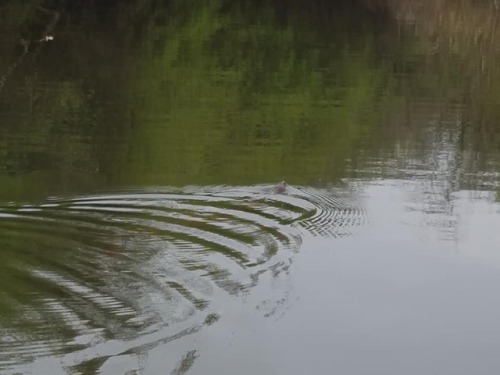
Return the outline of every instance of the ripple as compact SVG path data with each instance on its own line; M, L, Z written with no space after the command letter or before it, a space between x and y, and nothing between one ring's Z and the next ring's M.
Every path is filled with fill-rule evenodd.
M350 234L364 223L364 209L354 201L350 193L304 188L289 188L287 194L270 194L271 187L262 185L251 187L229 187L221 186L103 194L67 199L52 198L38 205L13 204L0 208L0 244L4 250L0 255L3 290L1 301L0 329L3 338L0 342L0 372L25 371L42 359L57 355L69 368L93 360L140 348L146 348L179 335L196 333L209 320L211 325L224 317L218 314L235 298L248 294L264 279L286 277L294 254L299 250L304 234L338 237ZM256 309L269 316L283 307L288 291L283 290L270 300L264 300ZM179 363L178 374L195 360L194 352L189 352ZM119 350L113 349L116 342L120 343Z
M301 220L298 224L305 229L309 233L316 236L332 237L336 238L351 235L366 223L366 211L361 202L361 198L356 196L353 192L339 189L331 190L321 190L310 188L303 188L304 199L311 203L315 207L314 214L309 217L305 220Z

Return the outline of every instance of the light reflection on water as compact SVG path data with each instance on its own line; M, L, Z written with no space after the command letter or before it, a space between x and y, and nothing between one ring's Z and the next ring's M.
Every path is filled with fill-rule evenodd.
M491 192L463 191L451 194L452 206L437 207L426 180L353 180L341 189L322 190L289 186L286 194L273 194L272 186L187 188L173 190L114 193L70 199L52 199L47 204L3 207L2 225L2 240L12 254L2 261L2 275L11 289L3 290L13 298L2 300L3 311L13 313L3 317L2 366L4 373L53 373L69 371L110 374L135 370L154 374L166 367L174 374L188 373L199 374L233 370L300 374L307 369L323 372L335 365L336 369L355 372L416 373L441 367L445 373L466 374L474 368L497 368L493 357L477 354L495 352L500 346L495 320L500 308L493 297L500 272L499 242L496 233L500 210ZM20 243L12 242L12 235L23 237ZM425 359L408 367L417 356ZM330 229L324 223L336 223Z
M500 274L499 239L497 235L500 205L491 201L489 193L458 193L454 198L456 203L454 215L459 224L452 239L448 236L449 228L429 222L428 213L408 209L409 197L422 187L416 183L398 180L366 182L362 183L368 219L362 230L355 235L333 241L319 237L306 237L294 261L291 276L293 282L292 303L286 314L266 320L260 319L248 306L242 306L237 314L243 314L246 325L225 323L234 336L225 336L223 331L211 331L199 345L202 349L191 374L229 372L250 368L246 373L300 374L337 372L359 374L417 374L438 372L445 374L469 374L476 371L491 373L500 368L496 353L500 347L498 317L500 305L496 297ZM157 352L152 354L148 363L154 368L160 364ZM447 222L448 212L433 213L438 222Z
M2 270L6 297L2 302L5 313L2 320L4 334L1 362L6 371L11 365L16 370L19 363L34 361L34 370L51 356L60 356L61 366L81 368L125 352L143 353L151 348L197 332L225 317L223 312L236 300L243 299L264 281L265 286L274 285L274 293L259 292L254 307L262 316L269 317L281 312L287 301L286 279L294 254L299 250L303 235L335 237L350 235L364 224L364 209L357 205L352 193L288 186L285 192L276 195L272 186L242 187L221 187L175 189L171 191L114 193L69 199L53 199L41 205L5 206L0 224L4 248Z

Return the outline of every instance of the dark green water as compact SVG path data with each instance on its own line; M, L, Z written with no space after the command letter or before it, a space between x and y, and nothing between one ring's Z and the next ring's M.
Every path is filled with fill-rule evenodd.
M317 373L364 374L496 374L500 370L497 286L500 279L500 74L497 56L495 11L482 27L438 28L427 19L407 19L390 7L376 7L369 1L193 1L141 1L125 2L6 1L0 5L0 374L294 374ZM463 25L485 10L485 4L461 14ZM275 184L286 179L287 189L276 189Z

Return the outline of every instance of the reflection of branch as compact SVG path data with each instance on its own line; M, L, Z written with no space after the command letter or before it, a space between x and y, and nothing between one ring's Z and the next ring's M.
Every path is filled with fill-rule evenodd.
M6 81L21 64L23 61L25 56L28 54L30 47L33 43L37 43L38 47L33 51L36 56L41 50L44 45L44 43L53 40L53 36L50 35L56 26L59 20L61 12L53 10L49 10L39 5L38 9L43 13L53 15L45 28L39 38L32 40L21 39L20 43L23 47L23 53L19 57L8 69L4 75L0 76L0 93L4 87Z
M58 11L53 10L49 10L39 5L38 9L44 13L48 14L52 14L52 18L48 24L47 25L41 37L38 41L44 41L53 40L51 39L46 39L49 38L53 38L48 34L52 34L51 33L57 24L59 20L60 16L60 12Z
M187 373L187 372L191 367L195 361L197 359L198 355L196 350L191 350L185 354L177 366L171 373L171 375L183 375Z
M1 76L0 77L0 92L1 92L4 86L7 79L12 75L14 71L22 62L26 54L28 53L29 44L30 43L23 40L20 40L24 47L24 50L20 57L9 67L6 73Z
M51 14L55 12L46 8L41 5L40 4L37 8L44 13L49 14Z

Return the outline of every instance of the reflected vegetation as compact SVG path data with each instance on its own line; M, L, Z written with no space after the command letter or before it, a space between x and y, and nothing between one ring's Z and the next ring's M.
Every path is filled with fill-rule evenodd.
M59 355L65 367L76 367L85 373L97 373L107 358L120 353L142 353L157 344L195 333L219 320L226 305L267 283L278 285L273 296L258 293L255 307L267 317L276 313L286 301L286 277L294 255L307 235L335 239L351 236L368 221L361 193L367 182L390 181L413 188L406 209L422 213L428 226L441 228L441 239L457 241L461 198L484 191L488 199L500 201L500 35L498 5L493 1L299 1L295 0L241 1L111 1L6 0L0 4L0 247L0 370ZM199 356L197 349L187 348L172 373L187 373ZM265 184L287 180L286 190Z
M14 82L5 88L21 92L6 114L10 124L31 133L35 123L39 141L32 151L19 156L5 144L6 170L12 174L58 169L60 182L73 174L84 180L101 180L127 184L164 183L182 185L187 183L276 181L276 175L311 183L345 177L344 162L358 151L355 146L364 140L376 145L372 137L387 120L381 113L400 118L406 115L401 100L409 107L415 100L431 101L431 108L426 106L427 121L442 117L441 111L457 105L465 109L454 115L463 128L473 110L467 111L465 57L437 48L426 50L408 29L396 34L397 23L379 15L373 16L356 5L328 6L326 11L317 4L305 7L309 17L303 17L303 7L294 8L293 4L240 4L211 6L201 3L198 7L166 6L147 13L121 3L108 9L77 9L65 16L79 17L81 29L59 27L56 41L44 47L44 52L6 83L23 79L23 86ZM118 27L112 31L97 19L84 17L93 11L97 14L113 14ZM57 134L61 146L71 144L70 149L49 150ZM65 63L54 71L54 54ZM240 175L250 164L253 172L251 177ZM360 19L361 27L352 28L353 18ZM70 79L75 68L79 74L77 79ZM467 92L476 101L479 93ZM13 44L11 57L20 46ZM50 81L50 87L44 87L43 80ZM168 17L174 7L176 17ZM436 106L436 97L443 103ZM473 118L471 127L478 123Z
M412 154L424 162L433 148L454 156L464 174L498 171L498 131L496 48L486 49L486 37L494 48L495 33L490 29L472 31L483 8L455 9L471 16L471 29L454 27L451 20L440 29L425 17L424 26L401 22L403 10L388 12L357 4L313 3L279 1L256 4L247 2L199 4L187 7L177 2L157 7L146 1L138 3L63 7L51 4L51 12L28 3L7 2L4 8L20 24L2 23L5 35L12 35L2 46L0 103L2 124L1 163L3 167L1 194L4 199L128 186L207 184L247 184L284 179L298 184L329 184L351 175L351 169L366 169L362 163L380 153ZM53 28L54 41L39 42ZM448 138L452 142L446 145L432 136ZM453 46L443 42L452 38ZM477 66L480 51L481 66Z
M351 6L327 7L328 13L323 13L315 6L309 5L310 18L301 17L302 7L287 6L283 9L274 3L207 6L202 2L197 6L187 8L175 3L145 14L134 7L121 4L99 12L115 14L116 29L80 14L83 10L74 10L79 16L80 27L61 25L53 42L44 46L44 53L37 56L36 61L25 62L6 83L1 96L9 98L8 90L20 92L3 115L5 122L16 128L17 139L9 140L3 145L6 168L5 189L19 191L16 185L45 187L45 191L73 191L83 184L92 187L130 185L171 185L229 183L254 183L286 179L294 183L311 184L338 180L345 173L344 160L352 156L355 144L369 136L378 119L379 96L387 79L387 67L377 64L376 44L370 30L379 22L365 14L366 35L350 29L353 18L358 18ZM11 45L11 61L15 61L19 46ZM29 140L23 134L36 132L40 135ZM63 63L55 68L55 58ZM71 13L63 17L77 16Z

